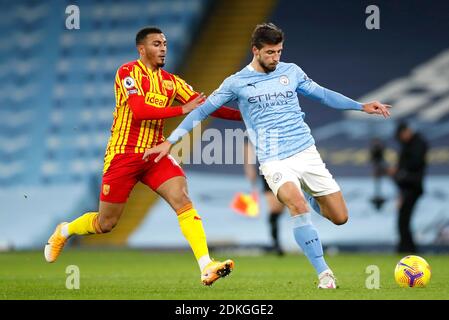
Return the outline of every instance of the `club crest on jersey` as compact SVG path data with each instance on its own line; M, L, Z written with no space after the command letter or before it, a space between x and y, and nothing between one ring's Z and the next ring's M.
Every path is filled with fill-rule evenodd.
M109 184L105 184L103 185L103 189L102 191L105 196L109 194L110 190L110 186Z
M280 172L276 172L276 174L275 172L272 178L273 183L275 183L275 184L279 182L282 178L282 174Z
M163 87L167 90L173 90L174 86L172 81L170 80L163 80Z
M129 76L127 77L123 80L124 86L127 90L128 89L134 88L135 84L135 82L133 78Z
M279 82L283 85L287 85L289 84L289 80L287 76L283 75L279 78Z

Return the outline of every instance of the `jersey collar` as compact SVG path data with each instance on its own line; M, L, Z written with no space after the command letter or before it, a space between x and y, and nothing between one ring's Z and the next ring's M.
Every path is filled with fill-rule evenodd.
M159 73L161 69L159 68L160 69L156 72L153 71L147 67L143 63L139 58L137 61L137 62L142 69L149 75L151 75L155 73Z

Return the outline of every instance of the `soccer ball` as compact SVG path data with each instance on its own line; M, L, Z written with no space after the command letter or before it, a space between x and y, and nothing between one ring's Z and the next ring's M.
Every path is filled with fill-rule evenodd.
M410 255L403 258L397 263L394 274L396 283L401 287L425 287L429 283L431 276L431 270L430 266L424 258L414 255Z

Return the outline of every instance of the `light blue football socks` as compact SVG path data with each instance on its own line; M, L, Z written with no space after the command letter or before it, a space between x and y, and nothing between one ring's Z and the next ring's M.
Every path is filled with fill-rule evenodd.
M308 193L304 191L303 192L303 193L306 199L313 210L317 213L321 215L322 215L320 207L318 203L315 198Z
M292 217L293 223L293 231L295 239L298 244L308 259L316 270L317 275L330 268L327 265L323 256L323 250L321 242L318 233L316 229L313 225L311 221L311 213L305 213Z

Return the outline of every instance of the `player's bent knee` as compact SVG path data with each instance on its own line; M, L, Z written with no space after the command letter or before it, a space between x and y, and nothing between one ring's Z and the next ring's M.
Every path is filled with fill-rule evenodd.
M170 198L166 199L167 201L172 207L175 211L177 211L182 208L183 208L187 205L192 203L192 202L189 197L185 194L178 192L176 194L176 192L171 195Z
M174 206L178 207L182 207L190 203L191 203L191 201L189 197L186 194L182 193L178 193L177 195L172 197L171 201Z
M294 215L308 212L308 207L307 202L298 188L293 182L287 182L281 186L278 191L277 196L280 202L287 206L291 214Z
M345 213L331 219L332 222L336 225L341 225L345 224L348 220L348 215L349 214Z

